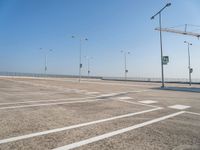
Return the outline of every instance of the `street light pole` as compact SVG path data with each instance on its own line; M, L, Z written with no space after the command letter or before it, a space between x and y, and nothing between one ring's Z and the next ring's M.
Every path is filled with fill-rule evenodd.
M45 55L45 66L44 71L46 76L47 66L47 52Z
M88 41L88 39L87 38L83 38L79 37L80 46L79 44L80 48L79 46L79 83L81 80L81 76L82 62L82 58L81 60L82 56L82 42L83 40ZM72 38L75 38L75 36L72 36Z
M191 72L192 74L191 70L191 66L190 63L191 65L190 60L190 45L191 45L193 44L186 41L183 42L187 44L188 52L188 63L189 77L189 84L191 87Z
M81 60L82 52L82 39L80 37L80 50L79 63L79 83L81 80L81 74L82 64Z
M47 64L48 52L52 52L54 50L50 49L46 52L45 53L45 61L44 72L46 76L47 68L48 70ZM39 49L42 50L42 48Z
M162 40L162 31L160 30L160 43L161 57L161 67L162 81L162 88L164 88L164 72L163 59L163 53ZM161 13L159 13L159 24L161 30L162 24L162 22Z
M171 3L167 3L162 9L153 16L150 18L153 19L158 15L159 15L159 20L160 34L160 43L161 57L161 68L162 82L162 86L160 87L164 88L165 84L164 86L164 74L163 59L163 53L162 38L162 30L161 32L162 24L162 18L161 14L163 10L167 7L171 6Z
M90 60L94 58L93 57L89 57L85 56L87 63L87 69L88 79L90 76Z
M127 65L127 54L130 54L130 52L122 51L120 52L124 53L124 70L125 80L127 80L127 72L128 74Z
M90 71L90 59L88 59L88 77L89 79Z
M127 72L126 59L126 51L124 54L125 66L125 80L127 80Z

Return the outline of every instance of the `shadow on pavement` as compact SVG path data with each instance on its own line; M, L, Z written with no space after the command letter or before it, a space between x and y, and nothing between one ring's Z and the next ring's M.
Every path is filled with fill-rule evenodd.
M200 88L190 87L163 87L165 88L161 87L157 87L159 88L152 88L154 89L165 90L178 91L189 92L193 92L200 93Z

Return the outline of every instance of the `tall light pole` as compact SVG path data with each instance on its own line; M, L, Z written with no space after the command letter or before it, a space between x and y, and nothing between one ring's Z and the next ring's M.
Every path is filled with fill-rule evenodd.
M91 73L90 66L90 60L94 58L92 57L85 56L87 63L87 67L88 79L90 76L90 71Z
M82 60L81 62L82 58L81 60L82 56L82 41L88 41L88 39L86 38L79 37L80 46L79 51L80 55L79 53L79 83L81 80L81 74L82 64ZM77 38L74 36L72 36L72 38Z
M167 3L164 7L153 16L150 18L153 19L158 15L159 15L159 21L160 35L160 42L161 56L161 67L162 81L162 86L160 87L164 88L164 75L163 60L163 55L162 40L162 30L161 32L162 24L162 20L161 16L162 18L161 14L163 10L167 7L171 6L171 3Z
M47 50L49 51L45 51L45 60L44 73L46 74L48 67L47 68L47 63L48 53L54 51L51 49ZM43 50L41 47L40 50Z
M192 44L192 43L185 41L183 42L187 44L188 52L188 63L189 77L189 84L191 87L191 77L192 69L190 63L190 47Z
M125 54L124 55L124 70L125 76L125 80L127 80L127 72L128 74L127 65L127 54L130 54L130 52L127 52L122 50L121 53Z

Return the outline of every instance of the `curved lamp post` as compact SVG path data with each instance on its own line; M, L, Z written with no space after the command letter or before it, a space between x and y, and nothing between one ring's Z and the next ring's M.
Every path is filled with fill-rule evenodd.
M81 80L81 76L82 62L82 58L81 60L82 56L82 41L88 41L88 39L86 38L78 37L79 39L80 44L79 55L79 83ZM72 36L72 38L77 38L74 36Z
M159 21L160 35L160 43L161 57L161 67L162 81L162 86L160 87L164 88L164 75L163 60L163 55L162 40L162 31L161 30L162 26L162 22L160 21L162 21L161 16L162 11L166 8L172 5L170 4L172 3L167 3L164 7L153 16L151 17L152 21L158 14L159 16Z
M90 68L90 60L94 59L92 58L94 57L85 56L87 63L87 67L88 79L90 76L91 71Z
M125 80L127 80L127 75L128 71L127 66L127 55L131 54L129 53L131 52L127 52L122 50L121 53L125 54L124 55L124 70L125 76Z
M45 76L48 69L47 64L48 53L53 51L54 50L50 49L46 51L45 52L45 61L44 70ZM40 50L43 50L43 48L40 48Z
M192 44L192 43L185 41L183 42L187 44L188 52L188 63L189 77L189 84L191 87L191 77L192 69L190 63L190 47Z

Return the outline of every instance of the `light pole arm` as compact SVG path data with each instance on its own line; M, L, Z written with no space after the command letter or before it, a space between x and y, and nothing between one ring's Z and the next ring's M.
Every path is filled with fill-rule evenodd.
M171 6L171 3L166 4L160 11L159 11L154 15L150 18L153 19L159 14L167 7Z

